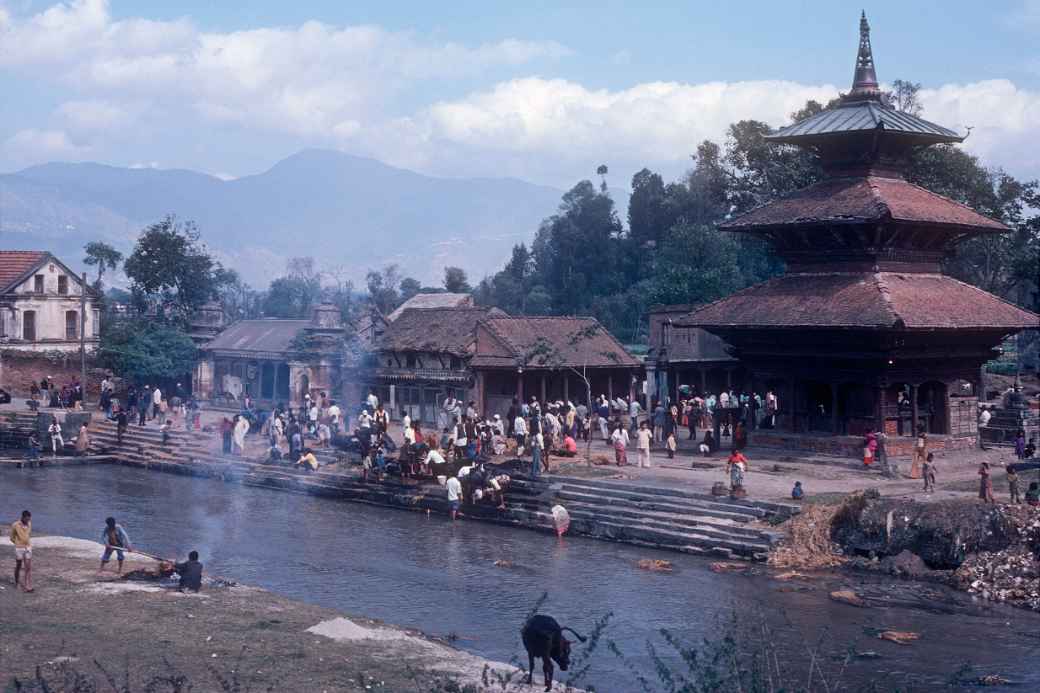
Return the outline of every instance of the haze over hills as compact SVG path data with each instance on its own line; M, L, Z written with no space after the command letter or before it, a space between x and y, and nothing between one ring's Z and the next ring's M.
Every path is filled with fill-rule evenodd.
M357 282L367 269L395 262L407 273L426 283L439 283L445 264L464 267L474 281L501 268L515 242L531 240L541 220L555 211L563 191L514 179L452 179L432 177L335 151L306 149L283 160L264 173L228 180L193 171L116 167L92 163L51 163L0 176L0 245L9 248L39 248L53 251L78 267L84 243L102 239L127 251L142 228L169 213L197 223L206 244L258 289L283 272L287 257L312 255L323 269L339 268Z

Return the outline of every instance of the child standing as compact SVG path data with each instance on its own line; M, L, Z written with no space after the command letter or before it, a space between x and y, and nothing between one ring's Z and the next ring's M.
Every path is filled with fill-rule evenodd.
M928 453L925 459L923 467L924 490L928 493L933 493L934 491L936 478L936 471L933 453Z
M666 443L668 458L670 459L674 459L677 447L677 443L674 430L669 431Z

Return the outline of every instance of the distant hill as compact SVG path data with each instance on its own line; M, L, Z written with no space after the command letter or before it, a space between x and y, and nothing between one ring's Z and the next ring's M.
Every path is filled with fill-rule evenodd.
M169 213L198 223L204 241L228 264L259 289L284 270L286 257L312 255L323 268L340 265L357 281L367 269L394 262L425 283L439 283L443 265L462 265L474 281L501 268L515 242L531 240L541 220L555 211L563 191L514 179L456 179L436 178L335 151L305 150L280 162L266 172L229 181L189 170L128 169L92 163L51 163L0 176L0 248L47 248L78 267L84 243L102 239L128 251L141 228Z

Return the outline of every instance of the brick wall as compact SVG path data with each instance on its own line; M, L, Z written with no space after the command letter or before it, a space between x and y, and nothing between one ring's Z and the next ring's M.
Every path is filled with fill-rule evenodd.
M38 382L47 375L59 387L80 380L81 371L79 355L54 356L0 351L0 386L12 394L12 398L28 398L30 382ZM88 356L86 389L88 398L97 399L100 389L100 383L104 376L104 371L97 369L96 365Z
M822 436L818 437L772 431L760 430L750 433L750 443L754 445L851 458L861 460L863 455L863 438L856 436ZM928 435L928 451L936 452L971 449L977 446L977 439L973 436L956 436ZM908 458L912 456L914 439L909 437L899 437L889 436L886 440L886 453L891 458Z

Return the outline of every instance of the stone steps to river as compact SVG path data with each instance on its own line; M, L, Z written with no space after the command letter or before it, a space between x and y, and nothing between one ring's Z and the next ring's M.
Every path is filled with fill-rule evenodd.
M462 511L473 519L553 533L552 506L562 503L572 515L570 534L688 553L762 561L778 535L756 523L772 515L797 513L797 507L784 504L722 498L689 490L615 481L551 476L536 480L515 475L506 495L506 508L503 512L489 505L465 505ZM158 427L128 427L121 447L117 442L115 423L105 420L94 424L92 445L121 462L167 472L205 476L257 486L384 506L447 514L448 505L445 487L430 483L407 484L395 479L362 481L338 465L307 473L288 465L266 464L212 453L213 436L173 429L167 446L162 446ZM334 450L315 451L329 462L339 459Z

